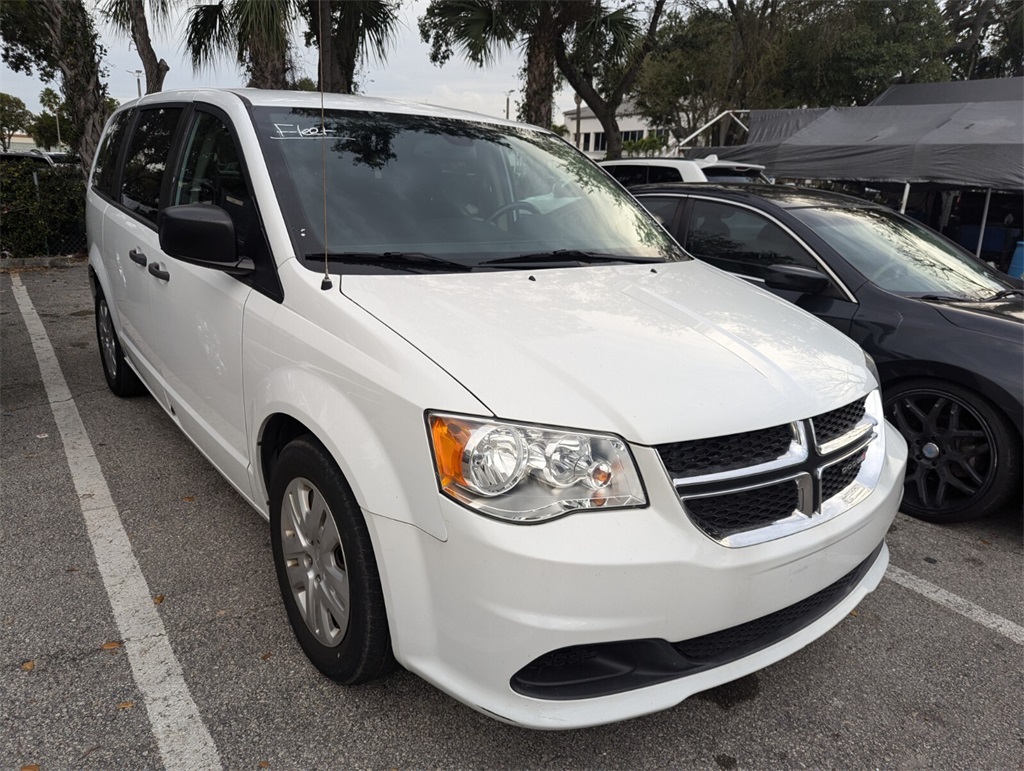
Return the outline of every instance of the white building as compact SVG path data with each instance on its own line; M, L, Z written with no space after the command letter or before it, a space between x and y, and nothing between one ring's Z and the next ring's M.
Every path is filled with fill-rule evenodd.
M607 146L605 131L600 122L590 108L581 103L580 107L563 112L564 124L568 130L567 139L589 156L595 159L603 159ZM628 102L621 105L617 114L617 119L623 142L634 141L650 136L665 136L669 143L674 143L667 130L652 128L646 120L638 114L634 106Z

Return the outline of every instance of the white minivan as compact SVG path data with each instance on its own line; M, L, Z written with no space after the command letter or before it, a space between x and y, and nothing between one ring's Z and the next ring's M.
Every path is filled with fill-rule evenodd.
M305 652L320 672L344 684L364 683L399 663L480 712L510 723L546 729L591 726L649 713L778 661L825 634L878 585L888 563L884 537L898 507L906 458L906 443L883 419L873 364L851 340L799 309L687 255L628 194L587 158L550 131L430 106L342 96L239 89L181 91L150 95L121 107L108 121L90 177L87 209L90 269L102 366L113 393L124 396L147 390L245 500L270 522L273 556L288 618Z

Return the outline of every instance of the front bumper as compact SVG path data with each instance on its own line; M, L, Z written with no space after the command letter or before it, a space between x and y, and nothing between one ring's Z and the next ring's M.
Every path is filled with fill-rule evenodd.
M644 509L580 513L540 525L524 526L489 520L446 500L442 502L449 538L443 543L406 524L370 515L397 658L407 667L469 706L506 722L541 729L577 728L628 719L672 706L691 695L746 675L798 651L843 619L881 580L889 560L883 538L899 506L907 448L901 437L886 424L886 457L877 486L867 498L839 517L785 538L741 548L726 548L698 531L687 519L670 484L649 484L650 505ZM512 684L514 676L532 662L560 649L642 640L675 643L733 628L793 606L858 570L862 569L826 611L777 640L722 663L613 693L584 697L539 698ZM646 477L658 464L640 448L637 459Z

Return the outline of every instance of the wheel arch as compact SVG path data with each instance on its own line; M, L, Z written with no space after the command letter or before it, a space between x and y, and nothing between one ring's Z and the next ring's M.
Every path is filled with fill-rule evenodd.
M269 506L269 488L275 462L284 446L298 436L309 433L324 447L342 472L361 508L369 512L408 523L441 540L447 537L439 503L414 492L428 484L437 489L422 415L411 421L399 421L410 433L404 437L392 435L396 422L378 423L370 420L347 396L307 370L294 368L274 373L273 379L258 385L253 410L256 446L251 456L257 461L252 480L254 496L260 504ZM388 441L384 441L378 430L389 431ZM394 454L395 447L404 448L401 458Z
M911 361L879 363L879 370L882 381L883 396L898 385L909 380L924 378L945 381L967 388L983 397L1007 419L1019 438L1024 434L1021 400L999 384L975 372L951 364L940 362L915 360Z

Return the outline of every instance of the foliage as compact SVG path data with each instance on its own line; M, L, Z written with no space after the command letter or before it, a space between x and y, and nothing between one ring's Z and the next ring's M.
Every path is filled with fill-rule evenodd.
M12 136L19 131L27 131L32 124L33 116L21 99L6 93L0 93L0 145L4 151L9 150Z
M106 119L105 109L106 86L101 82L100 62L106 52L99 44L92 20L82 0L4 0L0 5L0 27L4 30L2 58L13 70L27 74L37 71L46 83L59 76L61 92L67 104L70 117L77 130L75 147L85 168L90 167Z
M651 157L659 155L664 149L667 143L667 137L654 135L651 135L637 140L631 140L623 143L623 154L628 157Z
M307 25L306 44L319 46L321 65L320 81L324 91L340 93L355 93L358 88L356 77L357 66L371 55L382 62L386 57L387 49L398 25L398 0L308 0L298 7Z
M0 191L0 249L14 257L25 257L68 254L83 251L85 243L85 183L81 169L73 164L48 167L32 163L6 163L3 167L3 185Z
M999 78L1024 76L1024 3L1017 0L946 0L943 12L953 43L945 54L955 79Z

